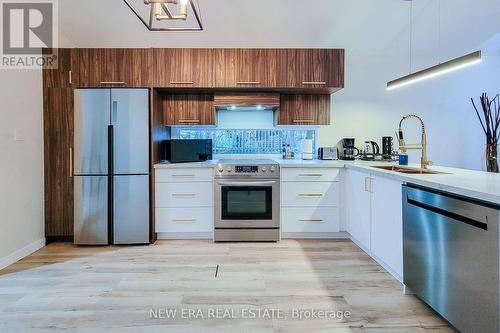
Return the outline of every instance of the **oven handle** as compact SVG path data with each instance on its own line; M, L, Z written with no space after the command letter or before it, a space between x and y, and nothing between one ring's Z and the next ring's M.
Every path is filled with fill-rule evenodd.
M276 183L276 181L257 181L255 182L217 182L218 185L225 186L256 186L267 185L271 185Z

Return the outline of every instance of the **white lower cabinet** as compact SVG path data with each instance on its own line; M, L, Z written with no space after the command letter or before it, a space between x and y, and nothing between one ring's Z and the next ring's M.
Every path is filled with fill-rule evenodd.
M346 173L346 207L347 229L354 241L398 279L402 281L403 269L402 224L402 182L356 170L348 169Z
M159 169L155 170L155 231L160 239L164 238L171 239L186 239L213 238L213 168L180 168L176 167L171 169Z
M281 229L283 238L310 237L321 237L328 233L336 233L340 231L340 221L341 183L340 170L335 168L284 168L282 171L281 194Z

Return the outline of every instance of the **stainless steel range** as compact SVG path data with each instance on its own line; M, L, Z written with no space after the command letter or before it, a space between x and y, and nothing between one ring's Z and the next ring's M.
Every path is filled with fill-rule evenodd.
M270 160L220 160L215 173L215 215L214 219L215 231L214 237L215 241L279 241L280 235L280 171L278 162Z

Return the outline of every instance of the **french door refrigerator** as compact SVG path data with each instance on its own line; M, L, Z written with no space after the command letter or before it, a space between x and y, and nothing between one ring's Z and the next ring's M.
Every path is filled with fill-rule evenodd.
M149 201L150 197L149 152L149 89L132 89L75 89L74 143L73 160L74 190L74 244L86 245L129 244L142 244L149 243Z

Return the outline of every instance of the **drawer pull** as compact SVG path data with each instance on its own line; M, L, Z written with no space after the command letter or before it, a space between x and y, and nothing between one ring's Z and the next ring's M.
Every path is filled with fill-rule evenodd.
M125 85L125 82L121 81L101 81L100 84L105 85Z
M192 85L195 83L191 81L173 81L169 83L175 85L179 84Z
M298 222L305 223L321 223L325 221L322 219L299 219Z
M261 83L258 81L240 81L236 83L239 85L257 85Z
M300 174L297 176L302 177L321 177L324 175L322 174L314 174L310 173L312 174Z
M298 196L301 197L323 197L323 194L321 193L299 193Z
M296 123L314 123L314 120L312 119L294 119L293 122Z
M172 223L173 222L177 224L192 224L196 222L196 219L172 219Z
M200 123L200 120L189 120L183 119L185 120L178 120L178 123Z
M194 197L197 195L194 193L175 193L171 195L174 197Z
M326 85L326 82L322 81L305 81L301 83L304 85Z
M73 83L72 76L72 72L70 69L69 74L69 84L72 85Z
M185 178L192 177L196 177L196 175L194 174L173 174L172 177L180 177Z

